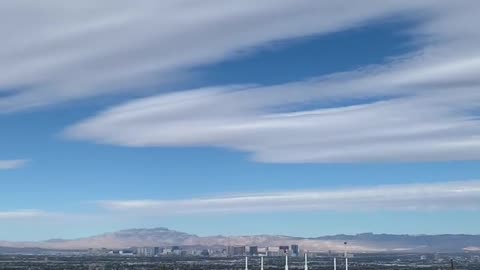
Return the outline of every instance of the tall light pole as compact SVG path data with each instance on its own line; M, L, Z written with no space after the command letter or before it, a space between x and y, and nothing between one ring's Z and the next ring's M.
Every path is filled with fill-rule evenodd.
M308 257L307 253L309 252L306 251L304 255L305 261L304 270L308 270Z
M337 268L336 263L336 257L334 257L333 260L334 270L336 270L336 266Z
M288 254L286 254L285 257L285 270L288 270Z
M348 270L348 260L347 247L347 243L345 240L344 244L345 250L344 249L345 264L345 270Z
M248 270L248 256L245 256L245 270Z
M264 270L264 259L262 254L261 257L261 270Z

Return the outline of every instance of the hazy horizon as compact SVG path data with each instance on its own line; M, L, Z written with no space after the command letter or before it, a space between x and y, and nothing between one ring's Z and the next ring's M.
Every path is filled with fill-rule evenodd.
M285 234L265 233L237 234L198 234L190 232L185 231L177 230L173 228L159 227L146 227L144 228L127 228L121 229L114 231L109 231L99 232L94 234L88 235L72 238L54 238L35 240L10 240L0 239L0 241L13 242L38 242L54 240L73 240L92 237L97 236L127 231L152 231L158 229L166 229L170 231L176 232L183 233L200 237L215 237L219 236L226 237L258 236L285 236L297 238L308 239L325 237L338 236L348 236L371 235L384 235L407 236L431 236L454 235L463 235L480 236L480 234L456 233L438 233L434 234L422 233L415 234L403 233L388 233L376 232L378 233L370 232L349 233L327 234L322 234L306 236Z

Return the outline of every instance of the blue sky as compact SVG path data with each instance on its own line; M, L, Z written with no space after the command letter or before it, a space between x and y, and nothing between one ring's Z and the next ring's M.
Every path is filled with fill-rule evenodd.
M52 238L72 238L132 227L165 227L202 235L224 234L231 235L265 233L310 236L345 233L479 233L480 177L480 125L478 121L480 53L480 37L472 27L477 19L471 11L479 8L475 2L465 1L453 6L449 2L433 3L382 2L366 6L345 2L283 1L279 4L267 1L256 7L243 3L228 5L217 0L203 6L145 2L133 8L129 3L105 2L93 12L88 2L67 8L53 0L32 9L20 4L0 4L0 22L14 26L8 29L0 27L0 35L8 37L0 50L0 225L0 240L38 240Z

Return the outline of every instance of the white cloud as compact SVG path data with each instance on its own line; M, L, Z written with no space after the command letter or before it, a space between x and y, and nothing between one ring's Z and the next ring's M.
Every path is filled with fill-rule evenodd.
M434 72L427 67L400 66L392 69L351 74L343 74L339 77L268 87L252 87L238 90L231 87L212 89L202 89L146 98L115 107L68 129L66 134L72 138L92 140L103 143L138 147L149 146L217 146L252 153L255 160L265 162L341 162L466 160L480 158L480 124L470 112L474 111L480 99L480 93L475 85L436 87L437 81L429 79ZM387 100L351 106L340 106L332 108L281 113L275 111L279 108L300 107L304 104L317 104L319 108L331 103L374 98L379 96ZM451 63L438 63L438 78L445 79L444 69L450 69L448 78L455 85L455 68L450 67Z
M72 138L88 140L110 144L139 147L152 146L208 146L223 147L250 153L255 160L265 162L375 162L473 160L480 160L480 124L478 120L478 106L480 99L480 35L474 26L478 24L478 18L472 10L480 10L474 2L462 1L452 5L447 2L425 2L415 7L410 6L411 1L395 7L396 11L413 8L420 12L413 12L421 21L415 28L409 29L414 37L422 37L423 47L418 51L383 66L365 67L356 71L331 75L306 81L264 87L240 86L222 86L160 95L129 102L105 111L68 129L66 134ZM387 14L393 10L386 8L375 11L374 7L363 19L371 18L372 14ZM335 22L324 30L333 31L350 25ZM306 105L317 109L305 110ZM325 21L316 17L315 21ZM349 5L348 10L355 9ZM349 106L353 102L358 105Z
M0 160L0 170L4 170L15 169L23 167L28 161L29 160L22 159L18 159L16 160Z
M367 4L348 1L268 0L260 2L249 0L232 3L219 0L198 1L144 1L140 3L107 0L101 2L89 0L67 5L63 1L53 0L39 2L21 1L11 2L1 1L0 6L0 35L2 42L0 49L0 91L6 92L0 100L0 112L19 110L108 93L136 89L154 88L163 83L182 78L193 67L235 56L239 53L260 47L272 41L340 30L393 14L434 7L434 11L444 6L435 1L371 1Z
M223 147L251 153L255 160L266 162L339 162L464 160L480 158L480 128L475 113L479 103L480 35L477 29L479 4L475 1L372 1L368 2L287 0L283 1L243 1L227 4L223 1L144 1L140 4L127 1L83 1L74 5L52 0L38 3L20 1L0 3L0 36L7 37L0 48L0 104L0 112L12 111L113 92L151 88L173 79L198 66L238 55L246 50L256 49L273 41L315 34L326 34L358 26L380 18L406 14L418 20L418 24L408 31L423 46L419 51L381 67L366 67L350 73L336 74L315 80L268 87L223 86L155 96L118 106L67 129L67 134L73 138L126 146L208 146ZM306 111L301 107L305 105L317 105L318 109ZM365 103L358 106L344 106L353 100ZM382 102L368 103L365 99L387 99Z
M26 210L5 211L0 211L0 220L8 220L27 219L32 219L43 218L51 216L51 214L40 210L30 209L24 209Z
M115 200L99 202L100 206L108 210L125 213L160 215L185 214L257 212L277 212L322 210L331 211L364 211L387 210L414 211L427 211L461 209L466 210L480 210L480 181L464 181L457 182L379 186L366 188L356 188L332 190L304 191L296 191L239 195L233 196L176 200Z

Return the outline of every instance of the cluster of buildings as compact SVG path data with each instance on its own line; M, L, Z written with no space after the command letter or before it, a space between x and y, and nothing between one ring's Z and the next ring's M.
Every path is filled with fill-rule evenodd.
M239 245L215 248L187 247L176 246L168 247L138 247L120 250L106 250L106 249L90 251L98 254L102 253L107 254L129 256L134 256L153 257L170 255L185 256L199 256L222 257L247 256L301 256L299 246L294 244L289 246L287 245L263 247Z
M229 256L286 256L284 255L293 256L300 256L300 251L299 246L295 244L290 246L286 245L278 246L263 247L253 246L228 246L226 250L226 255Z
M134 251L135 255L148 257L164 255L187 255L185 250L182 250L182 248L178 246L173 246L169 248L155 247L139 247L134 249Z
M178 246L175 246L167 248L157 247L137 247L128 249L118 250L109 250L105 252L109 254L123 255L125 256L130 255L134 255L147 257L151 257L165 255L188 255L186 250L184 250L180 247ZM99 252L98 249L97 252Z

